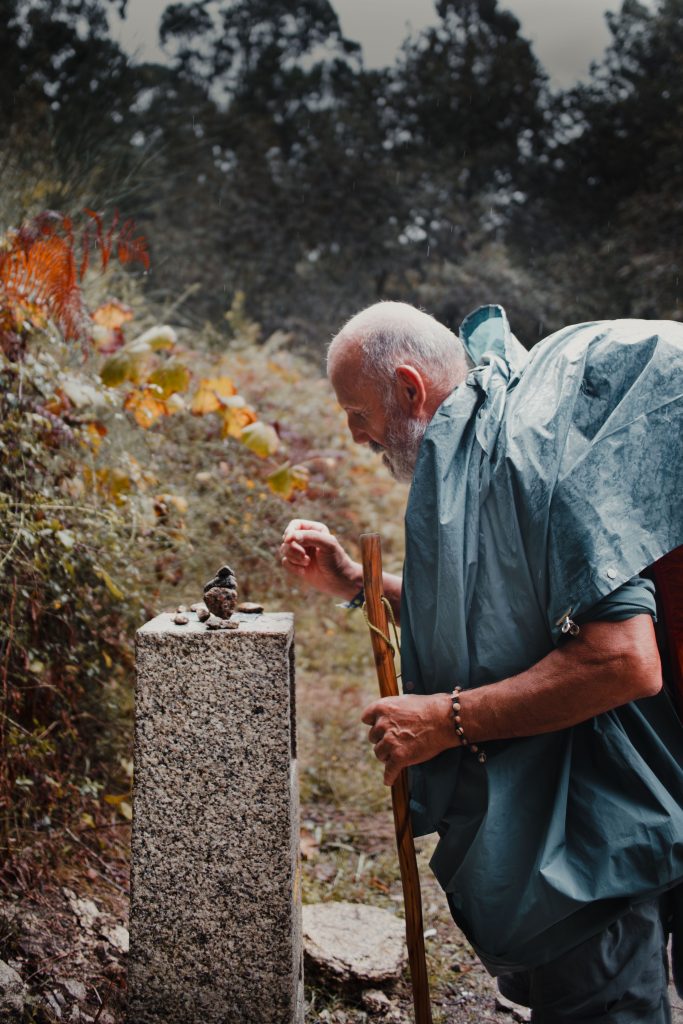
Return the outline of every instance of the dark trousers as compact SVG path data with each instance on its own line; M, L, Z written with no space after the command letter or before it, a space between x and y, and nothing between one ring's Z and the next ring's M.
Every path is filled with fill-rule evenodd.
M665 932L659 900L636 905L602 932L577 946L559 958L532 970L499 976L497 980L501 993L512 1001L531 1007L533 1024L665 1024L671 1024L671 1012L668 997L668 967Z

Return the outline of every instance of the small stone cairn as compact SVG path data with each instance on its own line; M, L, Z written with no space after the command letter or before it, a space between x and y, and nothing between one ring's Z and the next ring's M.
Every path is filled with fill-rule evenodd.
M190 611L196 614L198 621L203 622L208 630L239 628L239 621L232 618L234 610L246 614L259 614L264 612L263 606L252 602L237 603L237 583L235 574L231 567L226 565L220 568L214 577L204 585L204 601L191 605ZM186 606L180 604L172 618L176 625L187 625L190 621Z

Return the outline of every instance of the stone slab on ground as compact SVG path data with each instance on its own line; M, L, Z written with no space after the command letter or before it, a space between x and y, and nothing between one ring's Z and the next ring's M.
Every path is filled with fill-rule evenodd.
M25 1007L28 996L28 991L20 975L4 961L0 959L0 1020L7 1023L23 1021Z
M294 714L293 623L291 614L237 615L238 629L209 631L192 611L187 624L175 624L172 614L159 616L137 632L136 734L129 975L129 1024L298 1024L304 1019L298 847L298 806Z
M407 963L405 922L390 912L376 907L346 902L331 902L303 906L303 929L305 954L314 970L341 984L351 983L361 986L374 985L396 981Z

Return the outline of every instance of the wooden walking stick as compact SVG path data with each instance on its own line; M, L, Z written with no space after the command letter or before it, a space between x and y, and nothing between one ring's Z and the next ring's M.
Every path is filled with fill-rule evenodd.
M391 789L394 820L405 908L406 932L416 1024L432 1024L424 941L420 884L410 818L407 772L403 769ZM376 534L363 534L361 538L365 603L379 683L381 697L398 696L398 687L383 591L380 536Z

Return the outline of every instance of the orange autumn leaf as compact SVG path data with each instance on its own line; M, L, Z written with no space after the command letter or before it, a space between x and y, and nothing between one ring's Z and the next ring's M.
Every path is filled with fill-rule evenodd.
M86 319L85 309L77 277L77 271L73 248L70 239L57 236L33 238L29 244L23 244L18 234L13 246L0 253L0 288L4 294L4 301L19 308L25 302L33 303L44 314L53 318L68 340L78 336Z
M94 323L112 330L119 328L125 323L131 321L134 316L132 309L117 300L113 299L104 303L97 308L92 315L92 319Z
M221 432L221 437L225 438L229 436L237 439L241 439L243 429L249 425L257 421L257 417L254 411L247 406L232 406L228 405L221 408L221 417L222 421Z
M125 503L128 494L133 490L134 482L125 471L117 467L103 467L93 472L87 465L82 472L85 484L95 489L100 493L112 498L117 506Z
M81 233L79 246L72 218L47 209L8 234L0 251L0 289L4 305L23 320L51 320L59 329L66 340L84 339L93 325L86 308L80 284L90 264L91 247L94 243L99 250L99 267L104 272L115 244L120 263L138 260L147 270L149 262L145 238L134 235L134 224L129 220L120 226L117 212L109 229L105 231L101 216L92 210L84 211L92 221ZM0 323L0 344L7 335L6 327ZM116 346L113 340L108 346L111 352Z
M99 451L103 438L108 432L106 427L100 421L90 421L86 427L86 439L92 450L96 453Z
M203 415L217 411L222 408L221 398L228 398L236 394L236 389L231 379L226 376L211 378L205 378L200 380L197 391L193 397L190 408L193 415Z
M124 410L131 412L137 424L144 429L151 427L161 416L168 415L168 409L165 401L161 400L155 392L148 388L142 388L131 391L124 401Z
M93 346L102 354L110 355L125 345L125 339L122 328L124 324L132 320L134 315L132 309L114 298L98 307L92 315L93 326L90 335Z
M53 396L44 403L44 409L53 415L61 417L71 409L71 403L62 388L57 387Z

